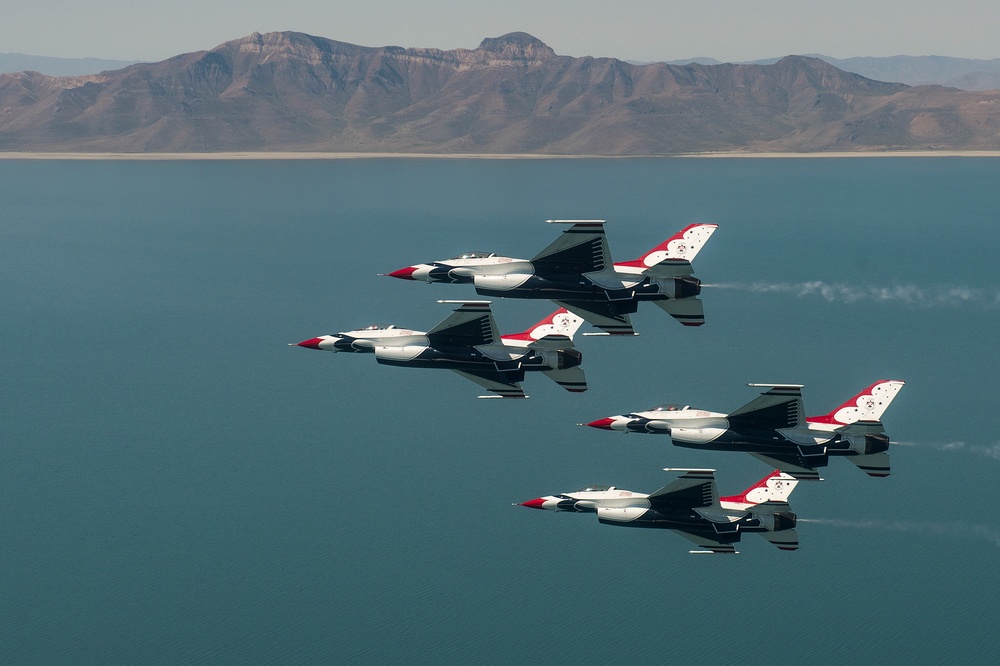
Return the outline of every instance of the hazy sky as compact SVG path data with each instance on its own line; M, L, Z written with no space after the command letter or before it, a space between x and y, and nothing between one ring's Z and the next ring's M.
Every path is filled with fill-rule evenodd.
M293 30L365 46L435 47L444 49L476 47L482 39L514 31L529 32L565 56L607 56L631 60L668 60L699 56L735 61L816 52L833 57L908 55L942 55L985 59L1000 57L1000 3L996 0L842 0L836 2L805 0L634 0L624 3L590 0L511 0L487 3L470 0L383 0L379 2L299 0L176 0L153 3L142 0L12 0L0 13L0 52L66 57L159 60L181 53L212 48L223 42L258 32Z

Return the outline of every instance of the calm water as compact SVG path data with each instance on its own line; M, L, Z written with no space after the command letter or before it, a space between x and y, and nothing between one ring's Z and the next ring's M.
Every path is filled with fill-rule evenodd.
M7 663L665 663L993 662L997 649L995 575L1000 558L998 418L1000 314L1000 160L984 158L784 160L61 162L0 161L0 507L0 661ZM721 225L694 265L705 287L707 325L688 331L651 306L634 316L638 339L580 339L591 390L578 396L529 374L526 401L475 400L479 388L450 373L376 366L372 357L313 353L286 343L379 321L426 329L448 314L436 299L474 297L471 287L399 282L375 274L472 249L530 257L555 236L546 218L606 218L614 258L630 260L691 221ZM844 460L833 460L821 483L800 485L790 501L801 519L799 552L783 553L750 534L737 557L691 557L688 542L668 532L614 529L589 516L528 511L510 504L600 481L648 493L671 480L664 466L715 467L724 495L744 489L769 470L750 456L674 448L664 438L621 435L574 426L579 422L672 401L728 412L756 395L746 382L803 382L807 412L824 413L879 377L908 381L884 419L893 441L891 478L870 479ZM497 301L493 307L502 331L521 331L551 310L542 302Z

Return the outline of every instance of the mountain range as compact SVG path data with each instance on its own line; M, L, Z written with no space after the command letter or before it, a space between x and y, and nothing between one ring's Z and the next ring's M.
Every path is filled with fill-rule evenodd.
M926 85L942 85L968 91L1000 90L1000 58L988 60L934 56L911 56L903 55L883 57L855 57L840 59L820 54L805 54L824 61L842 70L858 74L875 80L904 83L911 86ZM701 64L724 64L713 58L703 57L671 61L666 64L682 65L694 63ZM739 64L773 64L781 58L771 58L744 62Z
M296 151L604 155L648 155L722 151L793 152L916 150L1000 150L1000 91L973 91L882 82L840 69L818 58L791 55L771 64L631 64L617 59L561 56L525 32L484 39L477 49L363 47L294 32L252 34L209 50L180 55L157 63L140 63L91 75L55 77L33 72L0 74L0 151L100 151L135 152L222 151Z

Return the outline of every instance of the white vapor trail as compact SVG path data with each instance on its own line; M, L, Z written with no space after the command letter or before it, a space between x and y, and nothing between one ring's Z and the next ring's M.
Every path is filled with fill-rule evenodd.
M985 307L1000 307L1000 291L956 285L931 288L925 288L914 285L898 285L887 287L872 285L852 285L841 283L830 284L820 281L795 283L771 283L767 282L702 284L703 287L737 290L763 294L774 293L794 295L798 297L819 296L829 302L841 302L850 304L862 301L891 302L927 308L947 306L978 305Z
M959 451L971 453L977 455L982 455L993 459L1000 460L1000 441L996 441L991 444L986 445L968 444L963 441L954 441L942 443L938 442L919 442L901 441L892 443L895 445L902 446L925 447L943 451Z
M901 532L915 532L926 533L939 536L962 538L982 538L1000 548L1000 531L984 525L961 523L948 523L868 520L864 521L841 519L816 519L798 518L796 522L823 524L838 527L879 530Z

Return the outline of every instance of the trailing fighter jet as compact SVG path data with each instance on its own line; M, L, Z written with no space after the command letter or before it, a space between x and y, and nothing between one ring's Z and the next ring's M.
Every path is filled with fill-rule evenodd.
M398 328L392 325L374 325L361 329L308 339L292 346L337 352L373 353L378 363L397 366L450 369L496 394L479 397L526 398L520 386L526 371L535 370L542 372L568 391L581 392L588 390L584 372L580 366L582 354L574 348L572 338L584 320L560 308L524 332L502 336L498 334L489 301L468 301L442 300L438 303L461 304L451 315L427 332Z
M482 252L469 252L449 259L414 265L385 274L395 278L433 282L472 283L478 293L484 296L551 300L611 335L635 335L628 315L636 312L640 301L651 301L686 326L698 326L704 323L703 303L696 297L700 294L701 282L694 277L691 262L717 228L716 224L692 224L633 261L612 263L604 228L605 220L547 220L551 224L571 224L556 240L530 260L519 259Z
M713 469L666 469L685 473L672 483L651 494L638 493L604 485L590 485L573 492L537 498L521 503L525 507L557 511L596 512L599 521L604 524L635 527L669 529L694 542L702 549L690 553L737 553L734 546L745 532L756 532L782 550L795 550L799 547L796 529L796 515L791 512L787 499L797 484L796 479L777 470L738 495L719 498Z
M886 477L890 472L888 451L889 441L880 418L905 382L896 380L880 380L832 411L822 416L805 417L801 394L802 385L748 384L753 387L765 387L769 389L747 404L728 414L706 411L678 405L662 405L647 411L604 418L585 424L595 428L627 432L665 434L670 436L674 444L681 447L729 451L744 451L801 480L819 480L817 469L828 465L829 456L844 456L872 477Z

